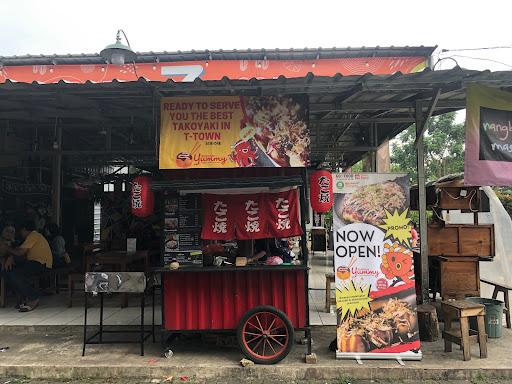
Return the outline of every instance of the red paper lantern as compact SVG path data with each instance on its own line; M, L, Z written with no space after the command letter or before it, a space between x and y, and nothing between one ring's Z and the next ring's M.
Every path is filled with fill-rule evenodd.
M131 210L133 215L142 218L150 216L153 212L154 208L154 194L151 188L151 178L147 176L138 176L133 179L132 183L131 194Z
M332 175L329 171L325 170L319 170L312 173L310 179L310 202L313 210L320 213L328 212L331 208L333 203L333 182Z

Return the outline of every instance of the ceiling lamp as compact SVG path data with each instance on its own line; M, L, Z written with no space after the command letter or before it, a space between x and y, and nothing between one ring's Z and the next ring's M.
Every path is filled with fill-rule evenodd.
M126 62L134 62L136 57L136 53L131 49L130 44L124 31L121 29L117 31L116 42L113 44L106 46L100 53L101 57L103 57L108 62L112 64L118 65L122 65ZM121 44L121 33L122 33L128 45Z

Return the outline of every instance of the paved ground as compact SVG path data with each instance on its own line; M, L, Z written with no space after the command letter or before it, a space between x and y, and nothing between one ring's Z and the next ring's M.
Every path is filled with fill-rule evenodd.
M497 378L512 379L512 355L509 348L512 343L512 331L504 329L504 338L489 340L489 358L480 360L476 346L472 349L472 361L463 363L461 351L455 348L453 353L444 353L442 341L423 344L423 361L407 362L404 368L394 361L366 361L362 367L353 361L335 360L333 353L326 349L335 334L335 327L317 327L313 329L314 348L319 360L317 365L308 365L303 363L304 346L296 345L289 356L281 363L271 366L254 366L243 368L239 365L241 355L237 347L230 344L230 339L222 338L222 347L214 338L202 339L191 336L178 340L173 347L174 356L168 360L162 356L163 348L159 343L147 343L146 357L138 356L138 347L134 345L109 345L88 347L86 357L81 357L81 340L80 327L22 328L0 327L0 347L9 346L8 350L0 353L0 378L22 376L33 378L62 379L73 379L88 378L97 380L114 379L120 382L161 382L166 378L192 378L197 382L243 382L252 383L248 379L262 383L269 382L276 383L293 381L319 383L324 382L346 384L355 380L388 380L393 383L409 380L416 382L427 379L445 383L445 380L470 380L476 384L488 383L483 378L492 379L494 384Z

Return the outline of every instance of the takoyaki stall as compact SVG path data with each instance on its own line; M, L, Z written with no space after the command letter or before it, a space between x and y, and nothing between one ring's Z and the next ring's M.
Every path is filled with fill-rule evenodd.
M265 364L276 363L286 356L294 343L296 331L304 331L308 341L307 352L311 353L311 336L309 320L307 250L305 244L305 217L306 203L302 171L295 176L286 176L287 172L280 172L284 176L248 177L239 172L240 178L228 179L200 179L159 181L153 183L153 188L163 206L162 267L155 270L162 275L162 327L170 334L185 332L201 332L236 331L241 351L251 360Z
M154 213L159 215L160 238L159 261L154 263L153 270L162 274L163 326L169 333L237 330L242 352L258 363L274 363L287 356L295 332L306 332L307 352L311 352L308 298L308 254L305 240L309 211L309 185L312 172L319 169L346 170L364 157L370 161L370 171L377 171L377 148L415 122L417 127L417 139L421 252L421 301L428 302L428 268L422 137L429 117L465 108L465 85L476 82L497 87L511 87L510 72L479 72L460 69L434 71L429 68L433 47L386 48L138 53L133 61L114 65L98 55L1 57L0 73L0 145L0 176L26 183L36 173L51 182L53 219L68 230L70 239L76 237L74 221L80 219L83 226L93 227L93 219L72 213L72 208L86 205L71 197L63 211L62 186L82 182L82 187L95 186L119 188L119 192L132 193L131 210L148 210L141 197L149 191L154 195ZM0 201L5 215L13 214L8 194L1 194ZM116 173L120 167L129 167L130 180Z

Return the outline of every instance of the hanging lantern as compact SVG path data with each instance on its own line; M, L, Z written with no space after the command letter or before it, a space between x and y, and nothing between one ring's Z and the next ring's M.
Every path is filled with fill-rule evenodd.
M132 183L131 194L131 210L133 215L142 218L150 216L153 212L154 208L154 195L151 189L151 178L148 176L138 176L133 179Z
M320 170L313 172L310 178L310 201L312 208L315 212L323 213L327 212L331 209L333 202L333 182L332 175L329 171L325 170Z

